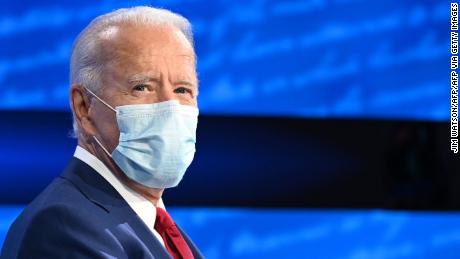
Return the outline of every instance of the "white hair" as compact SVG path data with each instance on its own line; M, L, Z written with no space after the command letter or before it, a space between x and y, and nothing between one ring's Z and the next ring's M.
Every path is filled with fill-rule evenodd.
M96 17L78 36L74 42L71 52L70 67L70 86L79 84L98 94L101 85L101 74L104 64L101 60L100 54L100 44L102 40L111 39L118 32L120 24L149 25L165 25L175 27L181 31L193 47L193 36L190 22L182 16L165 9L143 6L124 8ZM78 127L73 111L73 133L74 137L78 137Z

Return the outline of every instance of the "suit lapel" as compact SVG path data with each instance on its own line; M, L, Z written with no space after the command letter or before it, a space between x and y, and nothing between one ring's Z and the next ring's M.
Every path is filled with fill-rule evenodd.
M167 251L150 230L132 209L129 205L115 189L97 172L87 164L76 158L72 158L66 170L62 173L61 177L71 181L85 196L89 200L109 213L111 217L115 217L129 224L155 257L164 258L171 258Z
M188 245L192 251L193 255L195 259L199 259L204 258L200 251L187 234L176 224L177 227L181 233Z

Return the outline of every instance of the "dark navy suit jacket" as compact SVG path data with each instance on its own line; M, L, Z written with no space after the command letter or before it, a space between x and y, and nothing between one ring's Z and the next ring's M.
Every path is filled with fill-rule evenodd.
M77 158L73 158L65 171L58 177L37 197L29 204L11 226L4 243L1 254L1 259L20 258L34 259L49 258L172 258L150 230L114 188L98 173L89 166ZM180 229L196 259L204 257L186 234Z

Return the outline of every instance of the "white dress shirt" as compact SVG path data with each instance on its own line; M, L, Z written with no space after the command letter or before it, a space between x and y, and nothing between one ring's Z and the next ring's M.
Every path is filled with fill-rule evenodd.
M141 195L137 193L121 182L105 165L105 164L92 154L83 148L77 145L74 155L77 158L87 164L100 174L104 179L110 183L129 205L141 219L145 224L152 232L157 239L164 245L164 241L160 235L154 228L156 216L156 209L154 205L148 200ZM159 207L165 209L162 199L160 198L157 205Z

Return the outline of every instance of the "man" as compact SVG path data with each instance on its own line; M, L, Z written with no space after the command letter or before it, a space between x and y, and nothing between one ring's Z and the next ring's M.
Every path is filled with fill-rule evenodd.
M1 254L2 258L201 258L201 253L186 234L175 224L166 211L161 199L164 189L177 186L193 158L195 150L195 135L198 114L197 103L198 91L194 49L190 23L183 17L165 10L148 7L136 7L116 11L96 18L80 33L72 48L70 71L70 102L74 118L74 129L78 138L78 144L73 158L62 175L54 180L23 212L12 225L7 235Z

